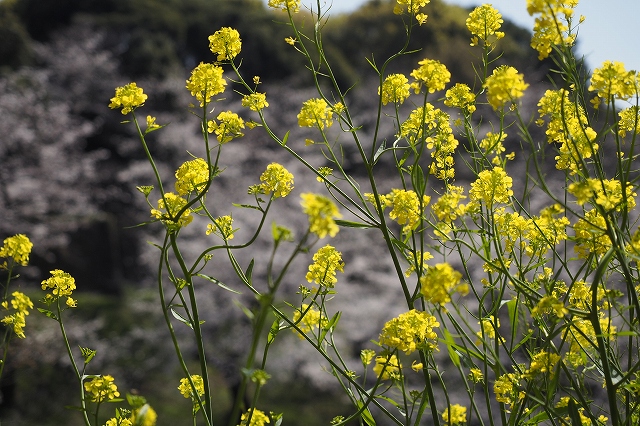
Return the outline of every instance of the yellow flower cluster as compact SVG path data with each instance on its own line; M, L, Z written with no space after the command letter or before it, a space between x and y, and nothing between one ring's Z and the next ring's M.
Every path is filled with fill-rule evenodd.
M570 325L568 334L569 350L566 356L567 361L574 366L584 365L586 357L584 355L586 352L592 356L597 353L597 347L595 343L597 339L596 332L591 321L587 319L578 318L574 318ZM610 341L615 339L616 331L616 326L612 324L611 318L602 315L597 319L602 333L602 337L607 337Z
M469 15L466 21L466 26L473 36L471 39L471 46L476 46L481 39L485 45L493 45L498 40L504 37L505 33L497 30L499 30L503 22L502 15L490 4L484 4L475 8Z
M241 102L243 107L249 108L251 110L257 112L269 106L269 104L266 100L266 93L253 93L248 95L244 95Z
M459 108L465 114L472 114L476 109L475 101L477 97L471 91L470 87L468 85L461 83L456 83L454 86L446 91L445 96L444 104L450 107Z
M96 376L90 381L84 383L84 388L92 402L103 402L115 399L120 395L114 382L114 378L110 375Z
M501 155L505 152L505 148L503 143L507 136L508 136L506 132L502 131L498 133L488 132L485 137L479 142L479 147L484 150L484 155L487 157L493 154L492 164L497 165L501 165Z
M226 241L234 238L234 234L236 230L233 229L233 218L229 215L225 215L214 219L214 223L207 225L206 235L214 234L219 236Z
M408 79L402 74L392 74L385 78L383 82L382 87L378 89L378 94L381 95L382 104L385 105L389 103L394 103L401 104L410 96Z
M441 325L434 316L422 311L413 309L408 312L401 314L386 323L383 328L379 338L380 344L402 351L408 355L418 350L426 350L428 351L437 350L437 335L433 329Z
M547 90L538 103L540 118L537 122L538 126L544 124L542 117L548 116L550 120L546 131L547 139L550 143L555 142L560 144L559 155L555 157L556 161L556 167L561 170L568 169L572 175L578 172L583 161L592 157L598 151L599 145L593 142L597 136L596 132L587 125L587 119L583 109L569 99L569 92L563 89L558 90Z
M256 409L251 409L245 413L243 413L241 417L241 421L239 426L263 426L266 424L270 423L270 418L263 411Z
M450 224L458 218L466 213L467 207L466 205L460 202L467 197L464 194L464 187L449 185L447 188L447 192L440 197L436 202L432 204L431 208L433 212L439 220L447 224Z
M438 304L442 306L451 301L451 297L452 293L456 292L462 295L467 295L469 290L467 283L461 283L462 276L461 273L455 270L447 263L440 263L428 268L425 274L420 279L421 289L421 293L425 300L434 304Z
M70 274L58 269L56 269L50 272L52 276L41 283L42 290L52 289L51 293L45 296L45 301L48 303L53 302L64 296L67 296L66 305L69 307L76 307L76 301L70 297L76 288L75 279Z
M500 167L495 167L491 170L485 170L479 173L476 181L472 182L469 192L469 196L472 202L484 201L486 206L491 207L496 203L509 203L510 198L513 194L512 187L512 178Z
M220 93L224 92L227 83L223 76L223 70L220 66L208 63L200 63L192 72L190 77L186 82L186 87L190 92L200 103L201 107L209 103L212 97Z
M244 136L241 130L245 128L244 120L235 113L230 111L223 111L217 116L216 120L209 120L207 124L207 129L208 133L214 133L218 141L222 144L229 142L234 139Z
M296 309L293 316L293 320L304 333L311 333L316 328L324 328L328 322L328 318L322 315L320 311L311 306L311 307L307 304L302 304L301 309ZM302 340L304 337L295 330L294 330Z
M299 11L301 0L269 0L268 6L275 9L279 9L283 11L288 11L292 13L295 13Z
M636 104L619 112L618 133L621 137L625 137L627 132L632 132L634 136L640 132L640 109Z
M384 199L387 207L392 207L389 217L400 225L404 225L403 232L407 233L414 229L419 224L424 209L430 200L429 196L423 195L421 204L416 192L412 190L397 189L393 189L391 193L387 194Z
M418 62L419 68L412 71L411 75L415 80L410 86L413 88L416 94L420 93L423 85L426 87L429 93L433 93L437 91L444 90L446 84L450 81L451 75L446 66L437 60L431 59L424 59Z
M291 192L294 187L294 177L283 165L276 163L270 163L260 177L261 184L259 186L260 192L265 194L273 192L273 198L281 198L286 196Z
M516 373L507 373L497 378L494 384L494 391L497 401L505 404L510 405L524 398L525 395L523 391L519 390L520 382L520 375Z
M326 197L318 194L308 193L301 194L302 200L301 205L304 213L308 215L310 227L309 231L316 234L319 238L323 238L327 236L334 237L338 233L339 228L334 219L342 217L335 203Z
M176 180L175 187L177 193L182 196L186 195L194 191L196 192L201 191L209 180L209 166L206 160L197 157L196 159L187 161L181 165L175 173Z
M217 54L217 61L231 60L239 54L242 46L240 36L237 30L229 27L224 27L208 37L210 50L215 54Z
M485 341L487 339L496 339L497 335L499 338L498 330L500 323L499 318L497 318L493 315L486 318L482 318L478 323L480 326L480 330L475 334L479 337L479 342Z
M514 102L518 99L523 96L525 91L529 85L524 82L524 77L514 67L503 65L495 68L491 76L487 77L484 86L487 90L487 100L494 110L502 110L507 102Z
M108 106L112 109L122 108L122 114L125 115L132 111L137 107L142 106L147 99L147 95L143 93L143 89L138 87L134 81L122 87L117 87L115 91L115 97L111 98L111 102Z
M592 254L599 256L607 252L611 245L611 241L606 232L607 227L605 219L595 208L586 212L584 218L579 219L573 226L576 244L574 248L579 258L587 259Z
M0 249L0 258L11 258L15 264L25 266L29 263L29 258L33 245L28 237L23 234L17 234L7 238L3 241L3 245ZM6 269L8 263L4 262L0 265L0 269Z
M539 52L538 58L541 60L549 56L552 50L552 46L559 45L572 46L575 41L575 34L569 34L571 17L573 16L574 8L578 5L578 0L527 0L527 10L530 16L540 15L536 16L533 30L534 33L531 42L531 47Z
M554 376L556 368L561 359L561 355L547 352L543 350L534 355L531 360L530 366L524 374L524 377L528 378L532 378L540 374L546 375L550 377Z
M180 217L175 216L187 205L187 200L173 193L170 192L165 194L165 198L158 199L157 209L151 209L151 213L152 217L161 220L169 230L176 231L192 222L191 209L187 209L181 213Z
M182 378L178 387L178 389L183 397L188 399L192 399L195 403L197 401L197 397L195 397L189 378ZM196 393L199 396L203 396L205 392L204 387L204 383L203 378L199 375L195 374L190 376L192 382L195 387Z
M105 424L105 426L133 426L133 424L131 420L127 418L124 418L120 417L122 418L112 418L108 420Z
M431 0L397 0L397 4L394 8L394 14L398 15L403 13L406 8L408 13L415 15L419 14L421 8L426 6Z
M325 245L316 252L313 257L313 263L309 266L309 270L305 277L308 282L314 282L320 286L328 288L334 288L337 281L336 271L344 272L344 264L341 253L336 250L332 245Z
M552 295L548 295L543 297L539 300L537 304L531 311L532 317L539 317L543 315L553 315L558 318L562 318L569 313L563 302L559 300L556 296Z
M8 326L12 326L15 334L20 338L25 338L24 329L26 325L26 316L29 315L29 309L33 309L33 304L29 297L18 291L12 292L11 307L15 312L2 318L1 322ZM5 310L9 310L9 303L5 300L2 304L2 306Z
M623 210L628 211L632 210L636 205L635 197L637 194L633 190L633 186L629 181L625 185L625 190L623 196L622 186L620 181L616 179L603 179L589 178L578 182L570 184L567 191L576 197L576 201L579 205L583 205L588 201L593 200L606 211L614 210L619 211Z
M143 406L138 408L133 411L130 418L133 425L138 426L155 426L157 421L157 414L149 404L144 404Z
M623 63L615 61L605 61L601 67L594 70L591 77L591 83L588 90L596 92L598 97L608 101L611 97L622 100L627 100L640 94L640 83L638 75L635 71L627 71Z
M299 127L317 127L322 130L326 127L330 127L333 123L332 118L333 112L332 110L324 99L314 98L315 99L310 99L304 102L300 112L297 116Z
M382 380L387 380L391 379L395 380L399 380L401 376L402 365L396 355L383 355L375 357L375 364L373 368L374 373Z
M452 404L442 413L442 417L445 424L450 426L461 425L466 423L466 414L467 408L459 404Z

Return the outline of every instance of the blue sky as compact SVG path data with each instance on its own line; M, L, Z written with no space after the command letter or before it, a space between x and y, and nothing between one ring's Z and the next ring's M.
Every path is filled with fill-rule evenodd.
M640 15L640 0L581 0L576 10L576 15L583 15L587 18L580 26L578 37L580 39L578 53L586 56L588 66L592 69L601 65L604 60L620 61L624 63L627 70L640 70L640 51L637 39L636 21ZM522 26L529 28L533 28L533 20L526 11L526 0L488 0L484 1L472 0L445 0L446 2L466 7L478 5L484 3L490 3L502 13L505 19L509 19ZM331 4L333 13L353 11L368 0L321 0ZM316 0L302 0L306 4L316 4Z

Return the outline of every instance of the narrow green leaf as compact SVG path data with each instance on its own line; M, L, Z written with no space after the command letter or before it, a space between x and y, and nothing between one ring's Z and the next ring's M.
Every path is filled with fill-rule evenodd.
M360 415L363 421L369 426L374 426L377 424L376 423L371 413L367 407L363 409L364 405L361 401L356 401L359 410L361 410Z
M243 294L240 292L230 288L217 279L213 277L203 274L196 274L196 275L209 281L230 292L237 294Z
M285 146L287 143L288 139L290 135L290 131L287 131L282 140L282 146Z
M251 259L251 260L245 272L246 281L251 282L253 268L254 266L254 259Z
M445 328L443 328L444 341L447 346L447 350L450 358L453 363L455 367L460 367L460 358L458 352L454 348L455 342L450 332Z
M341 312L337 312L329 321L325 327L324 327L320 336L320 341L323 341L327 333L336 326L341 316Z
M582 426L583 424L579 413L578 408L575 402L572 398L570 398L568 404L568 413L571 420L571 425L574 426Z
M39 312L43 313L44 315L57 321L58 321L58 317L51 311L43 308L37 308Z
M193 329L193 325L189 320L185 318L177 312L172 308L170 308L172 315L181 322L188 326L189 328Z
M246 316L251 320L253 320L255 316L253 312L248 308L242 304L242 303L237 300L233 300L234 304L241 309Z
M369 224L338 219L334 222L339 226L354 228L372 228L375 227Z
M383 140L381 144L374 155L373 160L373 164L375 165L380 156L386 151L386 141Z
M242 204L232 203L233 206L240 208L254 209L255 210L261 211L263 210L259 207L251 205L246 204Z

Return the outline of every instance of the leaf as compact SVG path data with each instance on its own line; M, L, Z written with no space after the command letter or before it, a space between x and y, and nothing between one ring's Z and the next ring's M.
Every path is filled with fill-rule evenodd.
M51 311L43 308L37 308L39 312L43 313L44 315L57 321L58 321L58 317Z
M336 219L335 222L338 226L348 227L353 228L375 228L372 225L364 223L356 222L345 220Z
M374 155L373 160L373 164L375 165L380 156L386 151L386 141L383 140L381 144Z
M240 292L230 288L225 285L220 281L213 277L203 274L196 274L197 276L205 279L209 281L230 292L237 294L243 294Z
M290 135L290 131L287 131L282 140L282 146L285 146L287 143L288 139Z
M250 263L245 272L246 281L251 282L253 268L254 266L254 259L251 259Z
M193 324L187 319L182 316L172 308L170 308L172 315L181 322L188 326L189 328L193 329Z
M253 320L255 316L253 312L248 308L242 304L242 303L237 300L234 300L233 303L242 310L245 315L251 320Z
M575 402L571 397L568 402L568 413L571 420L571 425L574 426L581 426L583 425L577 406Z
M262 209L260 207L246 204L242 204L232 203L233 206L240 208L254 209L255 210L262 211Z
M444 340L447 346L447 350L450 358L453 363L455 367L460 367L460 358L458 352L454 348L455 342L450 332L445 328L443 329Z
M280 318L276 318L272 324L270 330L268 334L267 344L270 345L275 339L280 330Z
M326 335L330 330L336 326L341 316L341 312L338 311L329 321L325 327L323 327L323 330L320 336L320 341L323 341Z
M363 421L369 426L374 426L377 424L376 423L371 413L368 408L364 408L363 409L364 405L361 401L356 401L359 410L361 410L360 415Z

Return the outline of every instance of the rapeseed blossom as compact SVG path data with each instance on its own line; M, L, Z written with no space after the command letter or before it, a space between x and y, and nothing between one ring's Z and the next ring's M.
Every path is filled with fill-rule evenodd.
M448 425L460 425L466 423L466 414L467 408L459 404L453 404L448 407L442 414L443 421Z
M539 52L538 60L548 57L552 50L552 46L563 45L568 47L573 45L576 37L575 34L569 34L570 21L573 15L574 9L578 5L578 0L527 0L527 10L530 16L536 15L531 43L531 47Z
M383 82L382 87L378 89L378 94L381 95L382 104L393 103L401 104L410 96L408 79L402 74L390 74Z
M385 201L388 206L392 207L389 217L400 225L404 225L403 232L407 233L414 229L418 225L425 207L429 202L431 197L423 195L421 204L416 192L412 190L397 189L393 189L393 191L385 196Z
M479 142L479 147L484 150L485 156L493 155L492 164L496 165L500 165L501 161L501 156L506 150L503 143L507 136L508 136L506 132L502 131L498 133L488 132L485 137Z
M446 91L445 96L444 104L450 107L459 108L463 113L468 114L475 112L476 108L475 104L476 96L472 93L470 88L468 85L461 83L456 83L454 86Z
M56 301L61 297L66 296L67 298L66 304L70 307L75 307L76 301L70 297L76 288L75 279L70 274L58 269L56 269L50 272L52 276L41 283L42 290L47 290L52 289L51 293L45 296L45 301L50 302Z
M561 360L561 356L557 354L553 353L549 353L543 350L537 353L532 357L531 362L529 368L524 374L525 377L530 378L534 377L539 374L545 374L551 377L554 375L556 367Z
M146 134L159 129L164 126L162 126L156 123L156 117L151 116L147 114L146 121L146 128L144 133L146 136Z
M618 133L621 137L625 137L627 132L630 132L634 134L640 133L640 109L636 104L619 112L618 114L620 118L617 123L618 127Z
M140 407L133 411L131 418L132 423L137 426L155 426L157 421L157 414L149 404L145 404L141 407Z
M466 21L466 26L473 36L471 40L471 46L476 46L481 39L485 45L493 45L498 40L504 37L504 32L498 31L503 23L502 15L490 4L484 4L475 8L469 15Z
M413 309L408 312L401 314L386 323L383 328L379 338L380 344L402 351L408 355L418 350L437 350L437 335L433 329L441 325L434 316L422 311L418 311Z
M487 90L487 100L494 110L499 110L503 108L507 102L514 102L518 99L523 96L525 91L529 85L524 82L524 78L522 74L518 73L516 69L510 66L503 65L495 68L491 76L487 77L484 86Z
M628 181L625 186L625 195L622 194L622 185L620 181L616 179L604 179L588 178L584 180L570 184L568 188L568 192L575 196L579 205L583 205L588 201L593 200L606 211L614 210L619 211L624 210L629 211L636 207L635 197L637 194L633 192L633 185Z
M243 107L246 107L253 111L257 112L269 106L269 104L266 100L266 93L253 93L251 94L243 96L241 103Z
M266 424L270 423L270 418L263 411L256 409L250 409L250 410L242 414L241 418L241 422L239 426L263 426Z
M209 166L206 160L199 158L194 158L196 159L187 161L181 165L175 173L176 180L175 187L177 193L182 196L186 195L192 192L196 192L201 191L209 180Z
M335 203L326 197L318 194L308 193L301 194L302 200L301 204L304 213L308 215L310 227L309 231L315 233L319 238L323 238L327 236L333 237L338 233L339 228L334 219L342 217Z
M425 274L420 278L421 292L426 301L443 306L447 303L451 301L451 294L455 292L465 295L468 293L468 286L465 282L461 284L462 274L454 269L447 263L440 263L428 268Z
M421 8L426 6L431 0L397 0L397 4L394 8L394 14L399 15L403 13L406 7L407 12L414 15L418 15Z
M508 405L512 405L516 402L524 398L525 394L523 391L519 390L520 375L516 373L508 373L496 378L494 385L494 392L496 396L496 400L501 403L504 403Z
M497 331L500 326L500 322L498 318L493 315L486 318L482 318L478 323L481 329L476 333L479 339L495 339L500 336Z
M565 306L563 302L559 300L556 296L552 295L548 295L543 297L542 297L535 307L531 311L531 315L534 317L538 317L544 315L554 315L558 318L562 318L569 313Z
M240 36L237 30L229 27L224 27L208 37L210 50L215 54L217 54L217 61L233 60L240 52L242 47Z
M375 364L373 368L374 373L382 380L387 380L391 379L395 380L399 380L401 376L402 365L396 355L383 355L375 357Z
M485 170L479 173L476 181L472 182L469 192L469 197L472 202L476 202L483 201L488 207L492 207L496 203L508 203L513 194L512 187L512 178L500 167L495 167L491 170Z
M152 217L161 220L169 230L175 231L188 225L193 220L191 208L184 210L179 217L175 216L187 205L187 200L173 193L169 192L170 193L165 193L165 197L158 200L157 209L151 209L151 213Z
M226 241L234 238L234 234L236 230L233 229L233 218L229 215L225 215L214 219L214 223L207 225L206 235L210 235L212 233L219 236Z
M465 214L467 207L466 205L461 203L462 200L468 198L464 195L464 188L460 186L455 186L451 185L447 187L447 192L440 197L436 202L431 205L431 209L438 219L446 224L450 224L459 217Z
M314 329L325 327L328 323L328 318L322 314L319 310L307 304L302 304L301 308L295 310L293 317L293 322L297 324L297 325L303 333L311 333ZM303 335L294 330L298 334L301 339L304 339Z
M336 271L344 272L344 264L341 253L336 250L332 245L325 245L316 252L313 257L313 262L309 267L309 269L305 277L308 282L314 282L320 286L328 288L334 288L337 281Z
M131 420L126 418L110 418L105 424L105 426L133 426L133 424Z
M186 82L186 87L190 92L199 101L201 107L210 102L213 96L224 92L227 83L223 76L223 70L220 66L208 63L201 63L192 71L190 78Z
M607 252L611 246L611 241L606 232L607 227L605 219L595 208L586 212L584 218L579 219L573 226L576 244L574 248L579 258L587 259L592 254L599 256Z
M30 298L23 293L15 290L11 295L13 297L11 300L11 307L15 312L2 318L1 322L7 326L11 325L15 334L20 338L25 338L24 329L26 325L26 316L29 315L29 309L33 309L33 304ZM9 303L5 300L2 304L2 306L5 310L9 310Z
M104 375L95 377L90 381L84 383L84 388L91 400L98 403L112 400L120 396L119 392L112 376L108 375Z
M269 0L268 6L275 9L279 9L283 11L288 11L294 13L298 12L300 7L300 0Z
M627 71L623 63L616 61L605 61L600 68L596 68L593 72L591 78L591 83L587 90L596 92L598 97L607 101L611 98L623 100L627 100L634 96L638 96L640 90L638 76L635 71Z
M207 129L208 133L214 133L218 141L222 144L229 142L234 139L244 136L241 130L245 128L244 120L236 113L229 111L223 111L217 116L216 120L209 120L207 124Z
M11 258L16 265L27 266L33 245L28 237L23 234L17 234L7 238L3 241L3 245L0 249L0 258ZM3 262L0 266L0 269L7 269L7 263Z
M136 108L143 105L147 98L147 95L143 93L143 89L138 87L134 81L122 87L117 87L115 91L115 97L111 98L111 102L109 105L110 109L122 108L122 114L125 115L132 111Z
M447 83L450 81L451 75L446 66L437 60L431 59L424 59L418 62L419 68L412 71L411 75L415 80L410 86L413 88L416 94L420 93L422 86L424 85L429 93L433 93L444 89Z
M198 398L194 395L193 388L190 383L189 378L182 378L178 387L178 389L184 398L191 399L195 402ZM195 387L196 393L199 396L203 396L205 392L204 387L204 383L203 378L199 375L195 374L190 376L192 382Z
M259 186L260 192L265 194L273 192L273 198L282 198L287 196L291 192L294 187L294 177L283 165L276 163L270 163L260 177L261 184Z
M333 112L332 110L324 99L314 98L315 99L310 99L304 102L301 111L297 116L299 127L317 127L321 130L326 127L330 127L333 123L332 118Z

